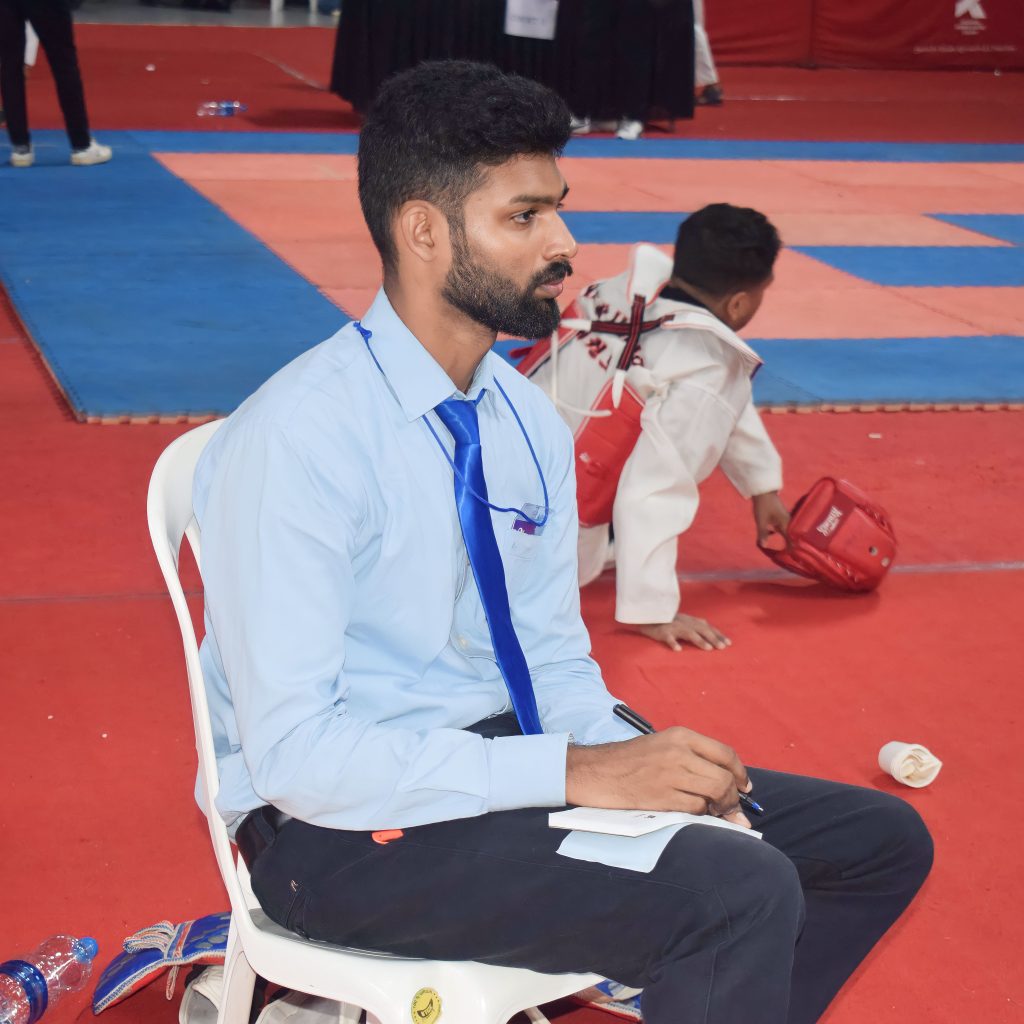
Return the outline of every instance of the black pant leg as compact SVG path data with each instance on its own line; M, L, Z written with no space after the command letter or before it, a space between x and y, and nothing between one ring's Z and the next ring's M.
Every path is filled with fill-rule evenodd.
M563 0L558 12L558 32L555 42L559 67L557 74L562 85L561 93L575 115L597 119L618 118L620 114L616 97L610 94L609 84L614 81L615 45L615 0Z
M919 816L906 802L873 790L752 768L756 796L769 813L756 821L764 842L701 825L677 833L650 874L567 859L556 852L565 834L547 827L547 810L526 809L408 829L402 839L382 848L366 833L325 829L292 820L253 867L253 887L268 914L276 921L309 937L409 956L487 962L551 972L592 972L644 989L643 1010L647 1024L736 1024L809 1024L818 1019L844 982L913 898L930 869L933 844ZM516 728L496 719L478 727L482 735L515 734Z
M919 815L905 800L874 790L751 768L754 793L769 813L754 822L766 840L786 855L797 867L805 897L806 921L795 952L789 1024L809 1024L818 1019L845 981L910 903L930 871L933 850L931 838Z
M402 839L380 847L367 834L321 828L291 820L252 867L253 888L270 918L309 937L408 956L452 960L472 960L549 972L594 972L644 989L644 1011L647 1024L734 1024L738 1021L786 1024L794 947L802 922L802 895L794 865L767 843L706 825L686 828L673 838L653 873L643 873L565 858L556 852L566 833L547 827L547 809L525 809L407 829Z
M73 31L73 22L70 9L63 0L31 0L26 5L29 21L39 37L41 46L45 52L53 74L66 129L72 149L82 149L89 146L91 137L85 103L84 92Z
M25 17L15 0L0 0L0 96L7 120L7 130L12 146L24 146L30 143L24 73L25 35Z

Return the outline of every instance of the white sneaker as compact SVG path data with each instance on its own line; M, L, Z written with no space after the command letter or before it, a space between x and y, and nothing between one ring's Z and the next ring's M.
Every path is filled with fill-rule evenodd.
M571 130L574 135L585 135L594 132L614 132L620 123L614 120L600 119L593 120L589 117L580 118L573 116L571 120Z
M111 147L99 144L96 140L92 139L89 146L83 149L72 150L70 161L73 166L88 166L100 164L107 162L112 159L112 151Z
M642 134L644 126L643 122L638 120L631 120L623 118L619 123L616 132L616 137L623 140L632 141L638 140Z
M27 168L32 166L34 162L34 152L32 146L16 146L12 148L10 159L11 166L18 168Z

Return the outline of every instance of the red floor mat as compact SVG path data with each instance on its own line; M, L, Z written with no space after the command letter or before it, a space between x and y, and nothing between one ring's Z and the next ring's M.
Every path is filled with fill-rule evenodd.
M359 122L346 103L326 92L336 31L329 28L287 29L208 27L82 25L76 29L92 121L96 129L354 130ZM763 67L725 67L721 73L727 101L721 108L698 108L696 120L678 123L674 134L684 137L710 138L1013 142L1024 140L1020 111L1024 102L1024 73L876 71ZM42 62L30 85L32 121L39 128L62 125L48 69ZM249 105L247 114L234 118L196 119L197 104L208 99L237 99ZM658 127L648 132L650 138L665 137Z
M799 586L700 585L694 596L738 637L728 653L673 653L609 628L607 585L586 591L585 609L611 688L662 725L677 720L731 741L748 761L898 791L874 764L878 747L895 738L926 743L946 764L936 783L924 791L898 790L921 811L935 834L939 852L935 872L915 909L858 975L829 1018L832 1024L893 1024L910 1016L937 1024L1014 1022L1015 955L1024 939L1020 917L1006 895L1016 884L1017 819L981 808L998 762L999 787L1014 793L1021 784L1019 765L999 754L1014 749L1017 661L1011 643L1024 573L892 578L875 598L823 600ZM184 919L225 907L203 824L191 801L194 753L176 626L164 600L119 599L5 603L0 623L0 649L6 652L7 715L19 724L5 739L6 821L20 824L17 843L2 844L2 877L32 881L9 886L5 899L5 943L12 951L61 929L96 934L106 963L125 934L161 918ZM127 1002L114 1021L174 1021L176 1009L153 998Z
M93 129L238 130L354 130L358 124L348 105L327 91L333 42L331 30L311 28L279 29L212 27L80 25L75 29ZM30 120L38 128L63 126L48 66L42 61L30 78ZM233 118L198 118L197 106L207 100L237 100L247 105L248 111Z
M143 497L151 468L160 451L185 425L87 427L71 422L26 342L0 343L0 427L9 442L0 451L0 476L8 483L0 492L0 517L7 527L0 535L0 597L27 599L57 596L159 592L162 586L149 547L143 514ZM1019 529L1019 509L1024 506L1024 412L776 415L765 420L785 460L788 499L795 500L819 475L844 475L877 498L892 514L901 543L901 565L1024 560L1024 538ZM719 475L706 484L696 524L683 540L681 566L689 572L767 569L771 566L753 544L753 523L746 505Z

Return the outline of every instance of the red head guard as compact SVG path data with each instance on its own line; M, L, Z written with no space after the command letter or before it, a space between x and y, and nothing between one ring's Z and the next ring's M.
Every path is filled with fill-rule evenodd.
M781 551L762 549L778 565L795 573L847 591L871 591L879 585L891 566L896 554L896 539L887 513L864 493L847 481L827 477L821 479L796 503L786 535L787 547Z

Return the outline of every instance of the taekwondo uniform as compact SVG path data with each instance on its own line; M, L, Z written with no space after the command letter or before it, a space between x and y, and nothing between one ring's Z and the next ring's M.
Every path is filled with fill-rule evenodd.
M699 504L698 487L719 464L743 498L782 489L781 460L752 401L751 378L762 363L754 350L693 297L665 287L672 273L672 259L651 245L635 246L628 269L618 276L591 284L566 311L551 343L538 343L519 368L550 395L577 438L578 494L584 507L585 472L581 473L581 438L598 394L612 382L624 348L633 341L636 348L617 388L642 404L639 435L623 467L615 493L612 517L617 571L616 620L625 623L668 623L678 614L680 601L677 573L677 538L691 526ZM609 523L580 521L579 574L581 586L597 577L613 553Z

